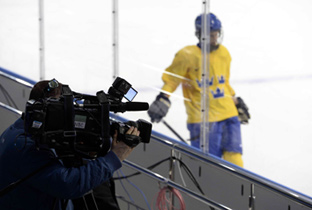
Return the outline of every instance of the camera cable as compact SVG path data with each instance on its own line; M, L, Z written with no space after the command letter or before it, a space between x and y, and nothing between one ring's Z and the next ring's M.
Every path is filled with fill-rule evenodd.
M186 210L186 208L184 200L181 194L178 190L174 188L169 186L164 186L166 187L161 188L159 192L157 194L156 203L155 203L158 210L167 210L178 209L178 208L174 206L172 202L174 198L177 198L180 207L179 210ZM169 208L166 207L170 206L169 207ZM169 199L168 197L169 195ZM151 209L153 210L153 208ZM153 200L154 202L154 199Z
M179 161L180 165L185 171L191 180L203 196L204 195L205 195L199 184L189 168L188 167L180 158L173 157L169 157L167 158L162 160L146 168L150 170L152 170L153 169L164 162L168 161L169 160L175 159L175 160ZM122 177L114 178L114 180L126 179L134 176L142 174L140 173L142 172L138 172Z
M138 190L143 197L146 203L149 210L151 210L151 208L143 191L137 186L127 178L126 177L127 182L132 185L132 186ZM120 173L123 175L121 176L125 176L121 169L117 170L121 172Z

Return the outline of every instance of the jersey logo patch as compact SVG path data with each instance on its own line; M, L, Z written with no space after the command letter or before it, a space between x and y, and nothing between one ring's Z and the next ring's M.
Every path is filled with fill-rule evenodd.
M224 89L221 90L220 88L217 88L215 92L211 90L211 92L213 96L214 99L220 98L224 97Z
M213 85L213 76L210 80L206 79L206 84L209 84L209 86ZM196 80L198 87L202 88L200 87L202 87L202 82L200 82L197 78Z
M223 75L219 76L221 77L218 76L218 78L217 76L219 84L224 84L225 83L225 79Z

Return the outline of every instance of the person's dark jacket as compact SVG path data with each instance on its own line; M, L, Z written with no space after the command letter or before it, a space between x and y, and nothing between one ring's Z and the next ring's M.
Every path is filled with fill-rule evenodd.
M0 197L0 210L11 209L41 209L52 209L53 204L56 204L55 209L60 209L61 201L64 199L78 198L111 178L115 170L121 168L121 162L114 152L110 151L103 157L99 157L91 161L87 164L77 168L72 167L70 168L65 167L60 161L56 159L52 150L47 148L38 150L35 143L32 139L25 137L23 123L25 122L21 119L19 119L5 131L4 131L0 138L0 190L12 183L25 177L51 161L51 164L19 185L11 191Z

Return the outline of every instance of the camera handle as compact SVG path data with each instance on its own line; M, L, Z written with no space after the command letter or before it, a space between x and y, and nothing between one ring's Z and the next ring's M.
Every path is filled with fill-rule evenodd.
M64 137L69 140L70 143L73 148L74 148L74 143L76 139L76 134L74 122L74 112L73 97L73 93L69 87L68 85L64 85L63 84L62 89L64 100L64 118L65 122L64 131Z
M103 139L102 144L104 148L105 142L110 142L110 126L109 115L110 107L109 100L108 100L104 91L98 91L96 94L100 104L101 108L101 136Z

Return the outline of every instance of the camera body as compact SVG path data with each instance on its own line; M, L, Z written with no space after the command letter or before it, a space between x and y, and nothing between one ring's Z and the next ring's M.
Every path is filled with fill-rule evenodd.
M140 143L149 143L150 138L151 134L152 124L142 119L140 119L136 121L120 122L112 122L110 131L112 137L116 129L118 134L118 139L119 139L125 142L128 146L133 147L137 146ZM126 133L131 126L137 127L140 132L139 138L132 136L127 135Z
M141 119L135 122L131 121L127 122L123 122L113 121L109 119L109 111L120 112L125 112L129 108L136 107L136 102L129 102L125 103L121 102L122 97L127 94L128 90L134 91L128 82L118 77L109 90L109 94L105 94L103 91L99 91L96 96L73 93L67 85L63 85L63 94L58 98L45 98L38 101L29 100L26 105L26 110L24 114L25 130L26 135L30 136L35 140L37 144L44 144L56 150L66 154L73 154L83 156L87 159L90 152L96 152L100 154L105 154L110 148L110 138L117 129L119 139L123 141L128 145L132 147L137 146L140 142L149 143L152 129L152 124L146 121ZM140 131L140 136L127 135L126 132L132 125L137 127ZM140 111L148 110L148 103L138 102Z

